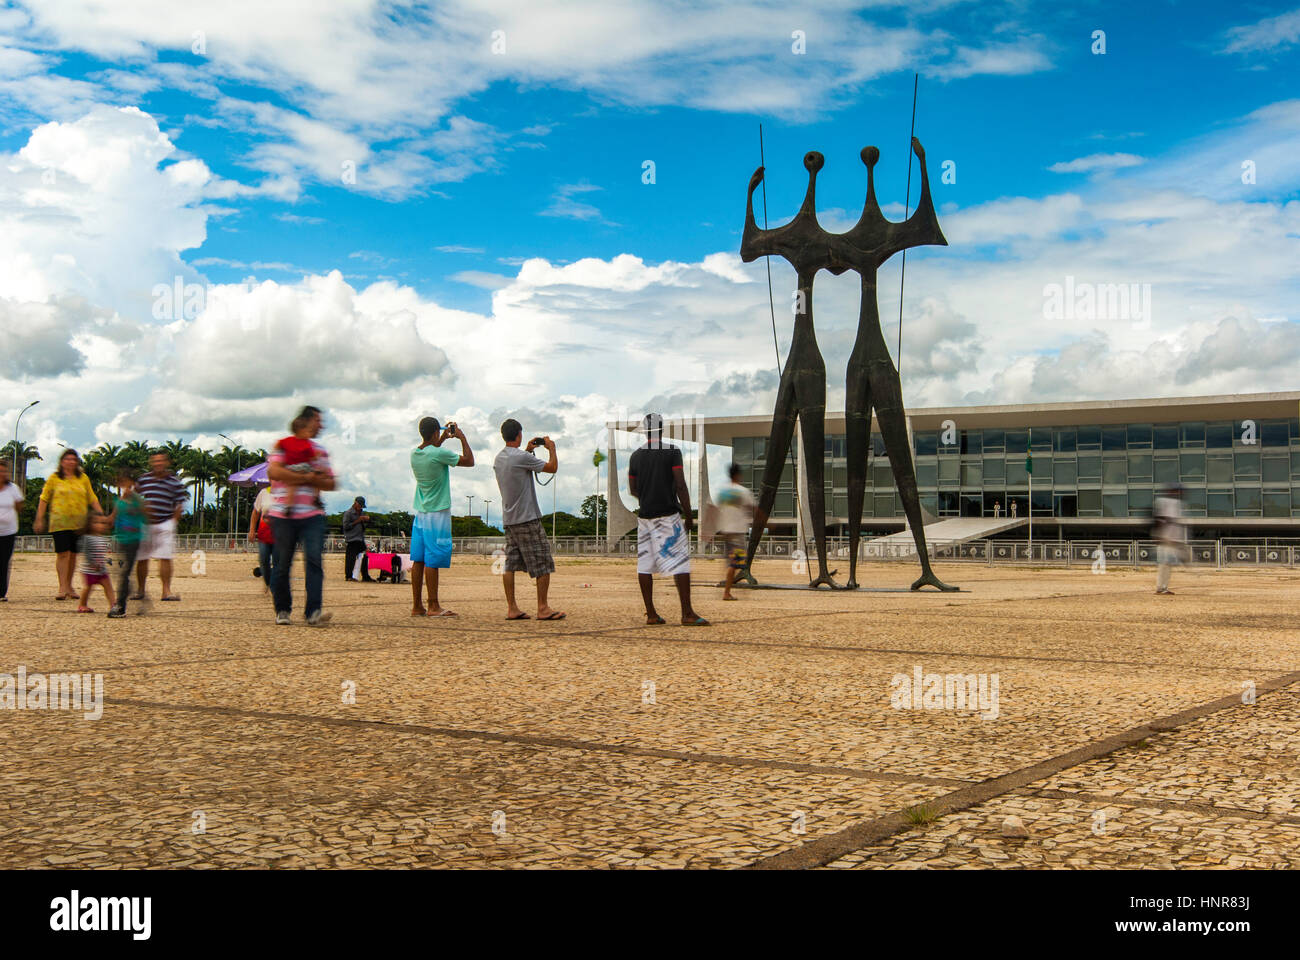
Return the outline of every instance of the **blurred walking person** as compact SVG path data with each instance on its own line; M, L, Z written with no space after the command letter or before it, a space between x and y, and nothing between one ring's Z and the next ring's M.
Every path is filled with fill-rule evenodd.
M131 575L141 546L147 533L147 503L137 490L132 471L127 467L120 467L117 476L119 491L111 518L113 524L115 544L123 563L116 599L107 615L111 618L125 617ZM137 613L144 614L147 609L148 600L140 600Z
M507 419L502 423L501 433L506 445L494 460L494 471L501 497L503 525L507 541L503 586L507 603L507 620L530 619L517 605L515 591L515 572L524 571L536 581L537 601L537 620L562 620L567 614L551 608L548 603L549 576L555 569L550 543L543 528L533 479L538 472L554 474L559 469L555 444L549 437L534 438L521 450L522 426L516 419ZM532 453L541 444L548 453L548 459L543 461Z
M472 451L463 433L455 423L449 421L444 430L435 417L425 417L418 423L422 443L410 452L410 464L416 483L413 508L415 513L411 537L412 583L413 599L412 616L453 617L457 614L440 606L438 597L439 570L449 568L452 550L449 473L449 466L473 467L475 462ZM453 436L460 442L460 454L442 445ZM423 600L422 591L428 591L427 608Z
M24 500L23 492L18 485L10 481L10 467L8 461L0 461L0 602L6 602L9 583L11 561L15 546L19 525L19 509Z
M741 483L742 469L733 462L729 467L729 485L718 494L717 501L719 512L717 535L722 541L725 560L725 572L723 601L736 600L731 591L738 572L744 565L747 536L754 517L755 499L752 493Z
M102 513L89 514L86 531L81 540L81 571L84 582L77 613L94 613L93 609L89 606L90 596L95 586L101 586L104 592L111 611L116 605L108 565L112 552L112 543L108 535L111 531L110 519Z
M261 489L255 499L247 537L248 542L257 544L259 559L259 565L256 573L262 578L264 585L264 593L270 594L274 580L273 571L274 538L268 514L272 502L269 486Z
M292 604L290 574L295 549L302 544L304 560L306 599L304 613L308 626L324 626L333 615L322 611L325 517L320 492L335 489L336 481L325 449L313 441L323 427L321 411L313 406L305 406L290 425L294 439L310 443L307 472L285 466L287 454L278 443L268 458L268 477L271 482L271 505L268 511L274 539L273 580L272 592L277 625L288 625L291 621Z
M680 448L662 443L662 416L648 413L642 421L648 442L633 452L629 460L628 479L629 491L639 502L637 529L638 558L637 573L648 624L657 625L667 622L656 611L653 600L653 578L655 573L672 576L680 600L682 626L708 626L710 622L696 614L691 604L690 580L689 533L695 528Z
M351 507L343 514L342 525L346 548L345 561L345 580L356 582L360 580L372 582L366 562L365 525L370 522L370 517L364 513L365 497L358 496Z
M144 601L146 594L146 584L150 559L157 560L163 601L176 602L181 598L172 592L173 561L177 525L188 497L183 484L173 469L170 454L163 450L155 450L149 457L149 471L136 480L135 488L145 501L148 521L136 563L136 593L129 599Z
M1187 550L1186 533L1182 508L1182 487L1178 484L1172 484L1163 490L1163 495L1154 501L1153 512L1155 521L1154 534L1157 541L1157 552L1158 568L1156 590L1156 595L1173 595L1173 591L1168 588L1173 564L1182 564Z
M82 468L80 455L73 449L67 449L61 454L57 471L47 479L40 496L34 523L34 531L39 534L45 532L47 528L53 537L59 588L56 600L71 599L77 595L73 585L73 575L80 534L90 513L101 513L102 509Z

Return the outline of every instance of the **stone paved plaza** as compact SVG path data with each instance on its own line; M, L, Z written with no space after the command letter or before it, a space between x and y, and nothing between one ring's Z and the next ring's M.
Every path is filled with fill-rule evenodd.
M487 561L457 557L442 594L461 619L412 619L409 586L341 583L341 557L327 557L326 607L336 618L328 628L276 627L249 557L209 557L203 576L178 560L181 601L117 622L55 600L52 557L17 556L10 604L0 606L0 672L103 673L106 701L100 720L60 710L0 710L0 856L5 867L891 867L1300 867L1300 574L1288 571L1176 571L1174 597L1153 596L1154 571L1027 570L949 564L936 571L964 593L745 591L736 603L721 603L717 564L696 565L696 604L713 628L680 628L670 582L656 587L668 626L646 627L630 562L561 560L551 596L568 620L505 622L499 582ZM997 679L996 717L967 709L894 709L895 677L920 672ZM868 565L864 583L899 588L916 576L908 564ZM756 572L775 583L800 579L775 560ZM1023 820L1028 837L1003 837L1009 814Z

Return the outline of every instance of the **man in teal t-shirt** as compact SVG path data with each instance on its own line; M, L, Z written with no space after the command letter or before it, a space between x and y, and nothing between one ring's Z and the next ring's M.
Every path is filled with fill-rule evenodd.
M452 541L451 536L449 466L474 467L473 454L463 432L452 422L443 430L436 418L426 417L419 424L422 443L411 451L410 462L416 485L413 508L415 514L411 537L413 607L411 616L457 616L453 612L440 607L438 600L438 569L450 567ZM459 455L441 445L452 436L459 440L462 449ZM422 602L422 591L427 587L428 607Z

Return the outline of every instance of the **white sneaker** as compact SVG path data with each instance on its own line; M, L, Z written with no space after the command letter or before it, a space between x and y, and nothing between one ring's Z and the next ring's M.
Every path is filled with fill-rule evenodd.
M290 625L291 621L289 612L285 611L281 611L276 613L276 625Z
M318 610L308 617L306 621L308 625L313 627L324 626L332 619L332 613L324 612Z

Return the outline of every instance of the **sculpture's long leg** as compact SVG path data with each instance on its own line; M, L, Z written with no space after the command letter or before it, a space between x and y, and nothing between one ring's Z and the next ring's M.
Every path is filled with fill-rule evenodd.
M800 420L803 444L803 453L807 461L803 466L807 476L810 517L805 518L812 527L818 554L818 577L810 584L815 587L825 584L833 588L838 588L827 568L825 495L824 490L825 458L825 376L824 367L814 375L810 372L799 384L800 398ZM816 395L811 402L806 399L810 394Z
M774 505L778 485L786 463L794 431L797 414L794 371L788 365L778 389L772 425L767 444L767 458L752 527L744 566L737 574L737 580L753 584L757 582L751 572L751 566L765 527Z
M896 369L890 358L878 324L873 324L868 336L870 390L875 403L876 416L893 470L897 487L902 498L907 521L913 533L923 574L910 586L914 591L927 583L943 591L955 591L959 588L942 583L932 571L926 547L913 461L907 435L900 380Z
M871 391L866 359L866 350L861 333L854 346L848 365L846 376L846 446L848 478L848 512L850 563L849 579L846 586L849 590L858 588L856 577L862 515L865 496L871 421ZM874 285L870 303L875 304ZM867 293L864 288L864 305Z

